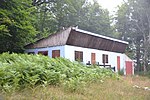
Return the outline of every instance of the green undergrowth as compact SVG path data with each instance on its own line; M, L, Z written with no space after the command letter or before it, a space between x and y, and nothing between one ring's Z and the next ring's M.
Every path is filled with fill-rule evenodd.
M150 71L146 71L148 72L140 72L136 73L137 75L144 76L150 78Z
M60 86L64 88L66 90L72 91L72 92L77 90L84 86L88 83L95 82L102 82L106 78L112 78L116 79L119 78L118 75L107 69L102 69L96 66L86 66L77 62L71 62L70 60L62 58L55 58L55 59L40 55L17 54L15 53L11 54L7 53L2 53L4 54L0 54L0 91L7 92L17 91L26 88L38 86L40 85L45 87L46 86L51 85L56 86Z

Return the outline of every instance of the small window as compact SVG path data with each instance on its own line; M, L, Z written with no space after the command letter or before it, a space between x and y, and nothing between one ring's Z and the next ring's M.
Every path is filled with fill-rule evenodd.
M105 63L103 64L108 63L108 55L107 54L103 54L102 57L102 62Z
M60 57L60 50L52 50L52 58Z
M43 55L48 56L48 51L40 51L37 53Z
M34 52L28 52L28 54L34 54Z
M83 62L83 52L81 51L75 51L75 61L78 61Z

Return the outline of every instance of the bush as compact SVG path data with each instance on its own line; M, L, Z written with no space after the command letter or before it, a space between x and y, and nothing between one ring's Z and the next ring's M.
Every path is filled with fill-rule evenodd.
M124 75L124 69L123 69L119 71L118 70L118 74L122 76Z
M79 85L81 85L81 83L84 83L91 82L103 79L107 77L117 77L116 73L115 75L111 70L103 69L98 68L100 67L94 67L86 66L77 62L71 62L70 60L62 58L55 58L57 59L50 58L46 56L38 55L19 54L15 54L3 53L4 54L0 54L0 89L9 92L14 90L21 89L28 87L33 87L37 85L58 85L56 86L62 85L71 89L74 91L77 90Z
M141 72L135 73L142 76L146 76L146 77L150 78L150 71L146 72L142 72L144 71Z

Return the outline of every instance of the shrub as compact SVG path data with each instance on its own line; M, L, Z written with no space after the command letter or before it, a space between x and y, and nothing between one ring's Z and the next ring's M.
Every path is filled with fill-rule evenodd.
M89 82L97 81L103 79L107 77L116 77L118 76L111 71L112 70L102 69L98 67L94 67L86 66L77 62L71 62L70 60L62 58L55 58L57 59L50 58L46 56L38 55L18 54L14 53L12 54L6 53L2 53L4 54L0 54L0 89L6 91L12 91L18 89L22 89L28 87L33 87L37 85L58 85L58 86L63 84L64 87L67 87L74 91L78 88L79 85Z
M122 76L123 74L124 76L124 69L120 69L122 70L118 71L118 74Z
M141 72L135 73L142 76L146 76L146 77L150 78L150 71L146 72L142 72L144 71Z

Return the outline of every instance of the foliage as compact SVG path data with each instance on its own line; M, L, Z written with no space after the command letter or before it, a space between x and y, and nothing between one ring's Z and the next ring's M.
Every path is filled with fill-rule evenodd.
M0 7L0 41L0 53L7 51L14 52L18 52L23 49L23 46L27 43L33 41L33 37L35 36L36 32L34 27L33 26L33 21L34 23L33 17L34 19L33 13L32 15L30 14L34 11L34 7L29 7L31 3L31 0L1 0Z
M142 72L136 73L136 74L150 78L150 71L146 72Z
M46 2L39 0L38 1L40 2L35 2L35 0L33 2L37 9L37 29L41 32L38 34L38 38L41 38L48 35L61 29L70 27L71 26L77 26L81 29L82 29L99 34L107 35L112 36L112 30L110 26L109 13L106 9L102 9L102 8L95 0L93 4L89 2L86 0L47 0L47 2ZM46 30L48 31L43 31Z
M148 71L145 76L149 77L150 79L150 71Z
M52 11L54 10L52 10L53 8L53 3L56 1L49 1L47 0L47 2L41 1L40 3L40 0L39 1L40 4L34 3L34 0L33 1L33 5L35 6L36 10L34 13L35 13L36 17L35 16L36 21L35 22L35 26L38 31L37 38L40 38L38 39L45 37L46 37L51 34L57 31L58 29L57 25L58 23L57 19L56 18L56 17Z
M124 74L124 69L121 70L120 71L119 69L118 74L123 76Z
M146 71L150 70L150 67L148 66L150 51L149 49L150 45L150 41L149 43L150 37L149 38L150 32L150 5L149 7L150 2L147 0L123 0L126 1L126 2L120 6L118 12L117 11L116 25L118 32L122 33L121 34L120 37L125 40L129 41L130 44L128 49L129 55L132 55L132 58L136 60L137 64L136 70L139 71Z
M77 26L81 29L93 32L99 34L101 34L109 36L113 36L115 34L112 34L114 29L110 27L110 23L109 12L105 9L104 9L94 0L93 3L90 2L86 0L2 0L0 4L0 37L1 39L0 44L1 48L0 49L0 53L8 51L13 52L19 52L23 51L25 45L29 43L33 42L37 39L40 39L58 31L62 30L63 28L67 28L71 26Z
M90 82L94 82L106 78L110 77L117 78L117 75L115 74L110 70L105 69L101 69L97 67L96 68L91 66L86 66L77 62L73 62L73 63L67 59L61 58L51 59L48 57L40 55L36 55L18 54L14 54L4 53L0 55L0 89L6 91L11 91L19 89L22 89L26 87L33 87L37 85L45 85L43 86L50 85L55 85L67 87L69 90L74 91L80 88L80 86L84 86L85 83Z

